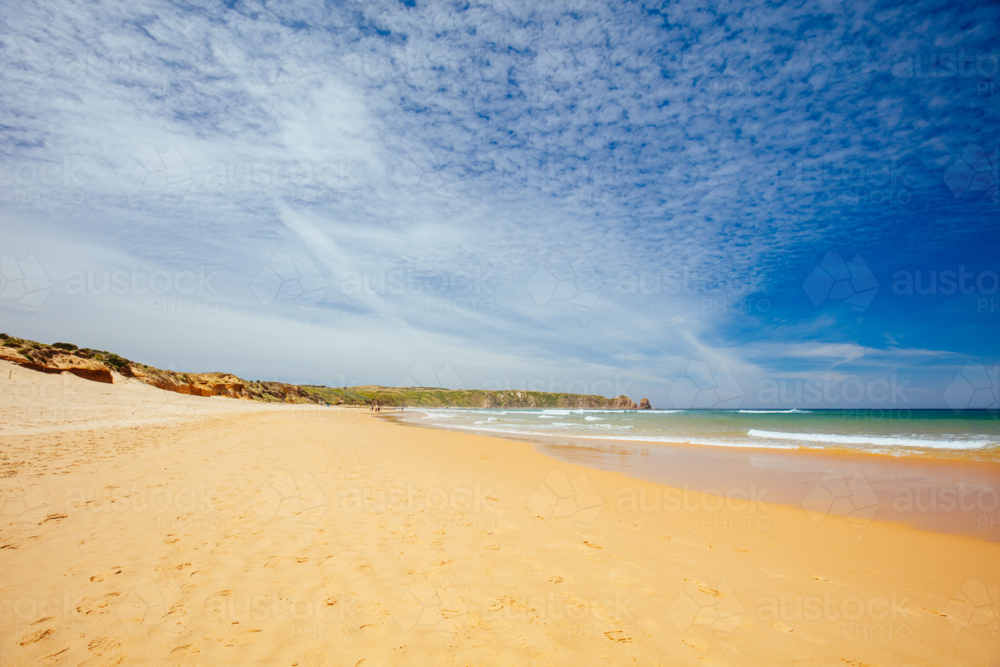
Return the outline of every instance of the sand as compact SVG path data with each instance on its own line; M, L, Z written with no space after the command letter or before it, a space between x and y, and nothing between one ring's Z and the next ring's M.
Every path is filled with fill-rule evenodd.
M0 524L0 656L4 665L539 665L1000 665L996 615L1000 546L987 541L923 531L901 524L812 513L798 507L703 495L549 458L528 443L386 423L363 410L254 404L230 399L185 397L130 384L104 385L5 366L0 369L0 480L3 496Z

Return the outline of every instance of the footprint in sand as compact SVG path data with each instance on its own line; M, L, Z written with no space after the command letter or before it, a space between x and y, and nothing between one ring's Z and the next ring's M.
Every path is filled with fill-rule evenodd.
M771 625L776 629L785 633L789 633L789 634L794 632L794 628L785 624L779 622L775 622Z
M810 574L806 575L811 579L818 581L824 582L829 581L829 579L820 575Z
M122 594L116 592L105 594L102 598L88 602L84 598L84 603L76 607L76 612L86 615L95 614L101 614L108 613L106 610L109 605L116 600L113 600Z
M114 575L119 574L123 571L121 567L115 567L108 571L91 576L90 579L91 582L100 582L109 577Z
M116 650L120 647L120 643L116 640L105 637L97 637L88 644L88 650L98 655L102 655L107 652Z
M633 643L633 639L625 634L623 630L616 630L610 631L604 633L607 638L612 641L620 643Z
M53 629L49 628L48 629L40 630L25 637L18 642L22 646L27 646L38 642L47 637L53 633Z

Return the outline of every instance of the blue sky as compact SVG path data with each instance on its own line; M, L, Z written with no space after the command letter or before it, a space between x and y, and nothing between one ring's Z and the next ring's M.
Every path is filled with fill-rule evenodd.
M429 3L401 3L25 3L2 16L0 201L4 260L0 312L5 332L47 341L66 340L175 370L236 372L244 377L329 384L433 384L469 388L526 388L647 397L658 407L690 407L694 385L705 407L995 407L1000 315L997 166L1000 137L1000 6L990 2L732 4L728 3Z

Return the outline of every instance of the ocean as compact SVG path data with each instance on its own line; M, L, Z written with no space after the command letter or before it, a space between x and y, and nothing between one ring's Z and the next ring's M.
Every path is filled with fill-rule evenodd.
M988 459L1000 452L1000 424L995 411L967 410L957 413L951 410L668 410L632 411L569 409L506 410L502 409L414 409L423 417L414 420L428 426L523 436L540 436L587 440L608 440L641 443L685 443L704 446L777 449L831 449L907 456L935 451L985 455Z

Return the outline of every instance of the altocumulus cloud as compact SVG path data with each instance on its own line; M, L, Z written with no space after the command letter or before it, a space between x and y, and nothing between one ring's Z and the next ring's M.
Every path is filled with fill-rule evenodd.
M996 294L898 295L890 287L899 271L998 271L997 258L985 250L997 234L997 6L925 1L891 9L875 2L745 8L734 3L417 3L96 3L24 4L3 19L0 184L4 218L5 281L17 284L16 267L34 257L52 288L28 313L16 297L0 299L8 330L47 340L79 335L79 343L112 349L148 362L310 382L397 384L418 364L451 368L465 388L543 381L556 390L570 383L646 395L661 407L695 362L734 374L751 406L759 382L789 377L887 378L903 359L915 370L909 386L916 401L939 405L944 388L967 363L995 363ZM828 253L865 262L866 310L853 312L844 297L819 299L801 287Z

